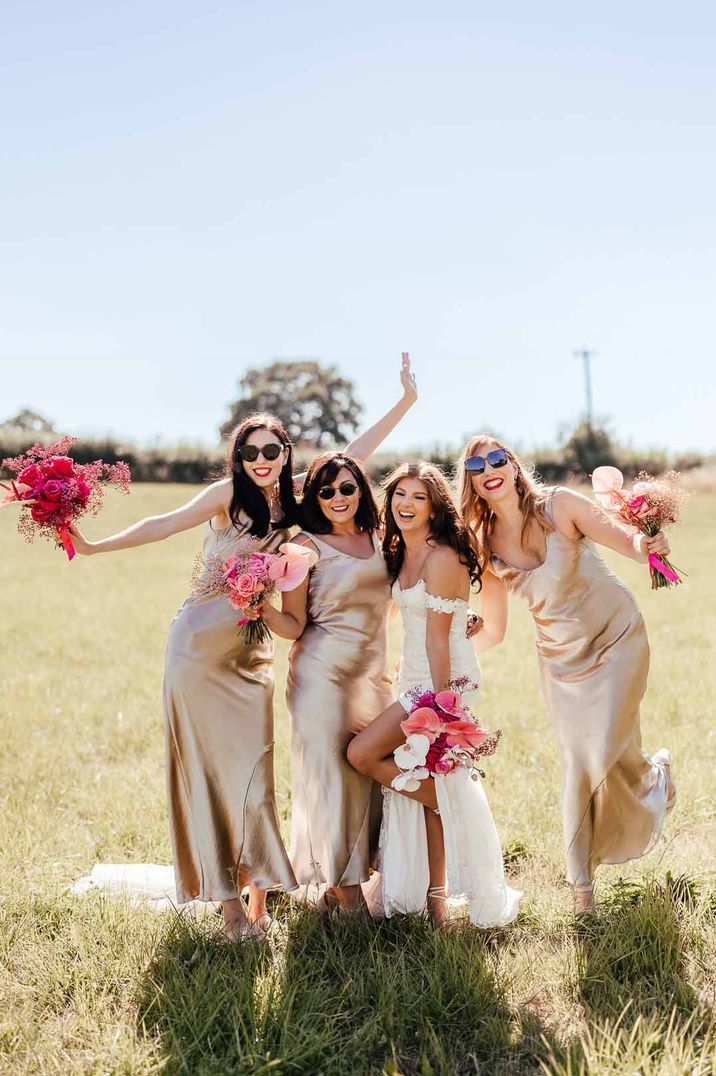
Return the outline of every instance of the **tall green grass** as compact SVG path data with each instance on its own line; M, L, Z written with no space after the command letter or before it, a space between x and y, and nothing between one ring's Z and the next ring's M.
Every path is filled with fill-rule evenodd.
M504 742L488 771L488 792L507 852L511 881L525 891L524 910L513 928L482 933L463 926L439 935L418 919L369 924L360 915L323 926L283 896L273 901L280 927L266 948L221 944L216 916L196 922L180 915L159 916L116 899L69 897L66 887L98 861L168 861L162 744L161 675L166 631L187 586L200 535L189 533L157 546L68 564L61 553L39 543L27 548L14 533L10 509L0 515L1 646L0 651L0 1071L11 1073L178 1073L436 1074L475 1073L714 1074L716 983L716 840L713 640L716 629L716 586L707 563L716 521L716 495L695 497L674 540L674 560L690 574L684 588L653 594L644 568L620 561L619 573L638 594L652 643L652 674L642 716L645 747L671 746L680 799L660 845L642 862L600 873L599 916L592 922L575 922L564 877L558 811L558 769L555 743L539 695L529 617L515 605L505 646L485 656L482 719L505 730ZM110 498L103 517L86 528L98 534L178 503L192 492L185 487L138 487L130 499ZM279 643L277 663L277 765L282 816L289 816L287 721L282 695L287 647ZM391 638L394 658L400 645L396 624Z

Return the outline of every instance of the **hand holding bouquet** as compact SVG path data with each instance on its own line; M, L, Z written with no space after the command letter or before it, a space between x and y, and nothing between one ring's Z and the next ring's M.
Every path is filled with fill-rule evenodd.
M619 469L609 466L600 466L592 473L592 485L597 500L623 522L638 529L643 534L653 538L666 526L678 522L684 504L688 495L683 488L680 474L672 470L659 479L654 479L645 472L639 472L631 494L624 490L624 476ZM682 581L677 571L666 556L649 553L648 559L653 589L674 586Z
M248 643L260 643L270 636L270 632L261 615L262 608L274 592L291 591L301 584L318 559L316 552L306 546L288 542L280 547L278 553L251 552L231 555L223 561L212 558L209 563L200 562L198 576L192 591L195 597L224 594L241 614L237 624Z
M2 467L16 474L16 478L8 484L0 482L0 486L10 493L0 501L0 506L17 503L30 509L19 518L18 529L27 541L32 541L36 534L55 540L56 544L64 548L70 560L76 555L68 526L85 514L97 515L102 505L105 485L115 485L124 493L128 492L131 472L123 461L110 466L99 460L80 466L66 453L77 438L66 437L48 447L36 443L23 455L2 460Z
M495 753L502 732L489 733L480 726L470 711L461 702L461 691L465 689L476 690L479 685L463 680L451 682L451 688L456 687L461 690L448 690L439 692L425 691L418 695L409 715L400 725L407 741L394 750L394 759L401 772L390 782L395 791L416 791L421 780L431 777L447 775L459 765L467 769L474 781L484 774L477 764L477 758L490 756Z

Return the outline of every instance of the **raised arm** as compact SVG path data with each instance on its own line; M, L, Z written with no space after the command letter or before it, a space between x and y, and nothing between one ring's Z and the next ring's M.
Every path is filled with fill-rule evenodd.
M480 593L482 625L480 629L472 638L474 649L479 654L499 644L503 641L506 630L508 618L508 596L505 584L488 570L483 573Z
M411 370L409 354L405 351L401 355L401 367L400 378L403 392L399 401L391 408L373 425L349 443L344 450L346 454L360 460L365 460L379 447L417 400L418 396L415 378Z
M466 570L453 550L442 548L433 552L428 556L425 567L425 581L428 594L438 598L452 600L460 598L464 599L469 586ZM447 689L451 678L449 638L453 617L453 612L444 612L432 609L428 605L426 632L426 648L433 688L435 692Z
M652 538L639 532L634 534L624 525L615 520L606 510L581 494L565 488L554 493L553 508L555 522L560 531L574 538L586 537L631 559L641 562L646 562L650 553L667 556L670 550L668 540L662 531Z
M77 553L86 555L121 550L159 541L208 521L214 516L226 511L231 501L232 481L228 478L212 484L181 507L160 515L145 518L112 536L95 541L87 541L75 525L69 527Z

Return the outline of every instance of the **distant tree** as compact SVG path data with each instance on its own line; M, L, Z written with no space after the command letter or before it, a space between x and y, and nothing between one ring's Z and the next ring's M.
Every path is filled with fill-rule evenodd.
M241 397L230 404L230 417L221 427L222 437L226 437L235 426L255 411L266 411L276 416L283 423L294 443L309 442L316 447L348 440L356 429L362 408L355 396L353 382L342 377L334 366L324 366L313 360L280 361L261 368L249 368L239 383Z
M597 467L601 465L619 466L620 451L608 429L594 425L584 418L572 431L564 443L562 451L564 464L569 471L587 476Z
M23 408L15 415L3 421L0 425L0 430L6 433L25 434L41 436L49 434L55 434L55 430L51 421L31 409Z

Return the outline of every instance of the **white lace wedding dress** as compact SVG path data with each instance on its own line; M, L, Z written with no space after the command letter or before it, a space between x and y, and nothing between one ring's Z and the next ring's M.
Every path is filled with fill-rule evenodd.
M447 868L448 897L466 900L470 922L481 927L505 925L517 916L521 894L506 885L500 842L482 782L473 780L465 768L457 767L450 774L434 778L443 830ZM463 701L469 706L479 695L480 669L471 641L466 637L468 603L461 600L449 600L429 594L423 580L404 591L396 580L392 597L402 612L404 639L399 675L400 700L407 712L422 690L433 689L425 639L428 608L453 616L449 637L451 680L468 680L475 688L463 691ZM424 909L429 882L426 832L423 805L399 793L385 788L383 818L380 841L380 874L384 914L419 913Z

